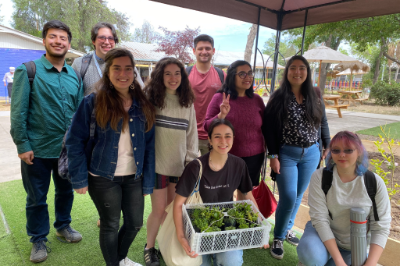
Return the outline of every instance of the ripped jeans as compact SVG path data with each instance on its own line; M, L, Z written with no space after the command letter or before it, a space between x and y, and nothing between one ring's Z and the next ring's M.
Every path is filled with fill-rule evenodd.
M127 256L129 248L143 224L144 200L142 189L142 178L134 179L134 175L126 176L115 176L113 181L99 176L93 176L89 174L88 191L100 215L100 233L99 240L102 253L107 266L115 266L119 265L119 261L123 259ZM119 229L121 210L123 214L123 225Z

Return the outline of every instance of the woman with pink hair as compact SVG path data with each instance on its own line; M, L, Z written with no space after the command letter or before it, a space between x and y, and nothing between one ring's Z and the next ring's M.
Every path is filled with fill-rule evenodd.
M334 136L330 143L330 151L326 159L326 168L315 171L311 178L308 201L309 203L311 220L307 224L303 235L297 248L298 257L301 263L308 266L313 265L351 265L350 226L350 209L354 207L363 208L367 214L368 226L370 234L369 242L370 246L369 255L364 265L376 265L384 249L390 230L391 215L390 208L390 203L385 183L379 176L368 171L368 158L367 153L359 137L354 133L347 131L341 131ZM374 213L373 203L366 189L364 182L364 175L372 176L376 181L376 189L375 200L377 213ZM331 186L326 194L322 188L322 179L328 172L332 177Z

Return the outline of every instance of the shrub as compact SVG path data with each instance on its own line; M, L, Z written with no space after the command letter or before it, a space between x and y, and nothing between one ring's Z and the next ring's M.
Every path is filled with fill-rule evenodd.
M389 83L382 81L380 81L376 83L371 87L371 96L375 98L376 99L376 103L382 105L387 105L392 106L400 104L400 84L398 83L393 82L393 84L389 84Z

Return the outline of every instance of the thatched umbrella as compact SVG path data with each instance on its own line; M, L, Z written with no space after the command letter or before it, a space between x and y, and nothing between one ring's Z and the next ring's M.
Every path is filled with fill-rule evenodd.
M343 62L336 65L334 69L340 71L344 71L348 69L350 69L350 91L352 88L352 77L354 72L359 72L360 70L363 72L368 72L370 71L370 67L366 64L359 61L357 62L350 63L346 62Z

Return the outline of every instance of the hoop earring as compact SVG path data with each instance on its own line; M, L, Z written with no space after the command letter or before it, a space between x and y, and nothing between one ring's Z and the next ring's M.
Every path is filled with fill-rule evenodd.
M135 87L133 82L129 87L130 90L134 90L134 86Z

